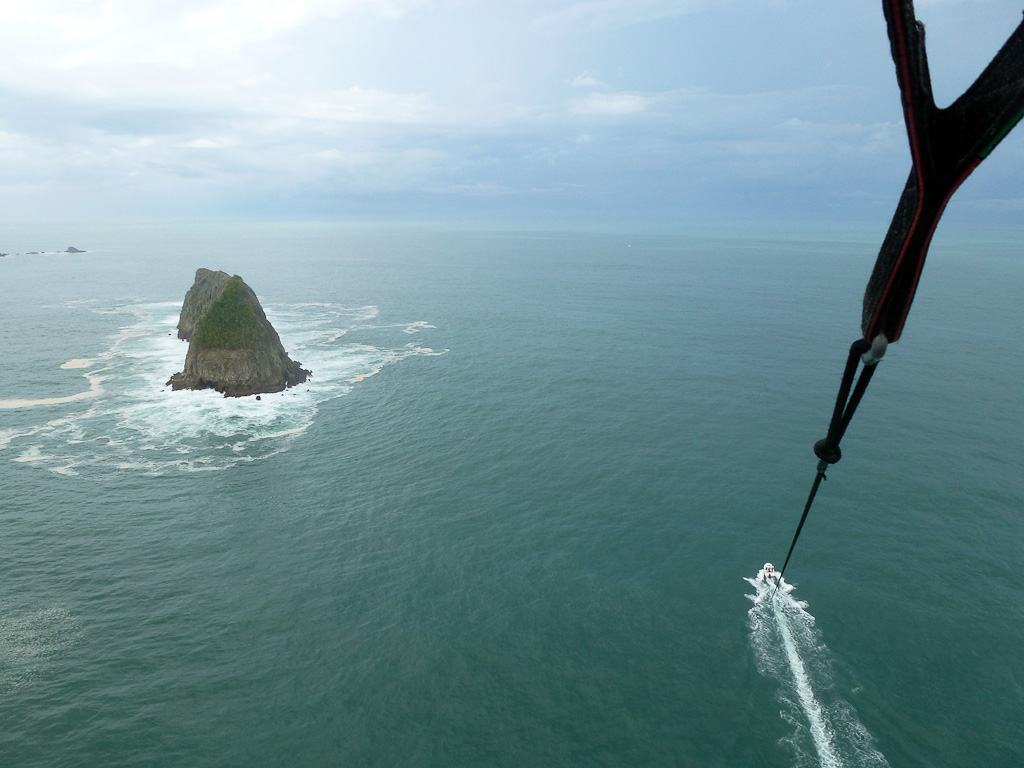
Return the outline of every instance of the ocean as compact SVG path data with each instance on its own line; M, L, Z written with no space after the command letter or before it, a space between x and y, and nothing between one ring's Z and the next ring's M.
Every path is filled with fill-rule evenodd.
M769 599L755 577L764 562L783 560L815 472L812 444L826 431L847 348L859 334L860 299L883 232L494 232L413 227L210 223L190 225L0 229L0 279L0 766L561 766L1019 766L1024 764L1024 396L1024 236L947 228L938 233L902 340L890 348L843 442L844 459L829 471L786 574L792 587ZM169 390L164 382L182 367L187 346L173 335L181 302L199 266L239 274L254 288L292 357L314 372L309 383L260 400Z

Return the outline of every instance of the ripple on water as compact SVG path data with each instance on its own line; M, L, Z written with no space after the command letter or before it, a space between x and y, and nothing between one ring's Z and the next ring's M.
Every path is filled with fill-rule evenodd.
M30 685L43 674L50 663L64 653L76 643L81 633L79 622L68 610L58 607L49 608L13 615L0 615L0 696L16 691Z

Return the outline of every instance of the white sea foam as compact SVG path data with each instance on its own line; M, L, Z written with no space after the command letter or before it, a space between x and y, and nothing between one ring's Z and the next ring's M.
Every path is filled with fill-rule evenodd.
M776 592L773 584L764 582L762 569L756 577L744 579L755 588L755 594L747 596L754 604L748 613L751 639L760 672L778 683L777 698L782 707L779 715L795 729L784 741L794 750L797 767L843 768L847 766L885 768L888 764L883 755L874 748L873 739L859 720L852 706L838 695L832 680L830 654L815 626L815 619L807 610L807 604L793 597L794 586L784 581Z
M21 453L14 461L22 463L29 463L33 462L44 461L50 457L44 456L38 446L31 446Z
M355 330L368 333L377 342L397 332L432 327L423 322L374 327L376 307L348 307L324 303L269 306L265 309L291 356L314 373L306 383L279 393L229 399L212 390L172 392L165 384L172 373L181 369L188 346L174 333L180 305L171 302L113 307L77 307L99 313L121 312L131 318L104 350L66 362L61 368L84 369L91 390L68 397L0 401L0 407L33 408L39 405L77 405L87 400L87 407L31 427L0 432L0 449L17 450L14 460L72 475L85 471L134 470L157 475L173 470L210 471L274 456L309 429L322 402L347 394L354 386L389 365L414 356L432 356L445 353L408 343L392 347L339 341Z
M103 393L102 385L103 377L97 375L106 369L101 369L83 374L89 384L89 389L72 395L48 398L26 399L10 399L0 400L0 409L16 409L52 405L66 404L94 398ZM62 365L61 368L72 368L83 367L79 363L91 361L75 360Z

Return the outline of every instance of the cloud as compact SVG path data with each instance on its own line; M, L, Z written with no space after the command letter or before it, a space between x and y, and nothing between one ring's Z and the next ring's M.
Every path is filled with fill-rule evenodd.
M847 125L834 120L834 107L852 100L849 89L806 89L765 94L728 95L704 89L680 89L650 93L596 93L572 103L573 109L540 116L512 117L492 125L448 120L426 96L395 94L356 87L318 94L273 94L246 110L130 110L104 102L49 103L48 112L14 130L0 126L0 159L8 192L17 187L19 205L50 206L46 190L55 185L75 200L75 211L124 197L116 209L126 214L138 206L204 207L293 205L311 215L340 204L347 210L362 210L361 206L408 207L440 215L450 206L479 209L490 201L548 217L578 206L616 216L622 199L643 203L650 216L681 205L720 206L722 216L737 205L734 189L744 188L743 204L768 206L787 195L765 191L784 182L797 190L818 184L833 190L836 177L850 181L848 189L874 189L868 169L899 166L905 152L902 125ZM857 178L844 164L864 168Z
M587 72L582 72L575 77L570 83L571 86L576 87L593 87L598 85L598 81Z
M783 207L791 192L814 204L858 194L872 205L898 196L909 167L897 91L878 7L783 0L744 5L726 0L519 0L509 3L450 0L4 0L0 9L0 208L11 221L36 209L78 214L88 206L116 217L138 211L258 210L269 215L330 215L336 210L458 216L494 201L496 213L605 217L639 205L637 216L696 206L721 216L742 206ZM937 21L963 31L963 47L948 55L935 43L931 71L962 68L967 53L988 58L1007 34L995 22L984 41L955 14L932 12ZM992 167L1006 171L976 193L1004 200L1018 200L1021 141L1011 138ZM810 34L825 22L854 36L840 46L834 34ZM554 35L537 34L539 23L553 25Z
M0 7L0 38L7 48L26 52L42 44L48 48L38 58L55 57L60 62L74 61L79 64L96 60L146 60L178 63L191 61L200 50L221 55L233 53L247 44L265 41L297 27L317 20L359 15L396 19L427 0L197 0L150 0L143 2L128 0L6 0Z
M626 115L646 111L650 103L650 99L642 95L629 93L615 93L609 94L593 93L583 99L575 101L571 105L572 112L581 115Z
M233 92L240 87L257 87L268 80L275 66L289 57L291 42L268 48L299 29L346 17L364 22L395 20L427 0L219 0L149 0L140 3L129 0L5 0L0 7L0 84L101 97L131 96L142 99L163 96L191 97Z
M365 12L388 18L401 18L406 8L419 3L401 2L382 2L376 0L271 0L220 0L181 15L180 24L189 39L197 41L210 50L234 52L252 43L264 41L278 36L289 30L319 19L329 19Z
M208 149L217 149L227 147L234 143L234 140L227 138L209 139L211 138L198 138L178 145L185 148Z
M421 94L401 94L353 86L349 88L302 94L291 94L281 90L272 91L266 97L252 105L252 111L280 117L320 121L378 123L415 123L424 121L433 111L429 98Z
M714 0L577 0L576 2L562 3L563 7L553 11L545 11L535 18L534 23L539 27L555 29L580 25L587 25L598 28L610 28L626 26L695 13L715 6Z
M957 5L963 5L968 4L979 5L991 2L991 0L916 0L915 7L925 7Z

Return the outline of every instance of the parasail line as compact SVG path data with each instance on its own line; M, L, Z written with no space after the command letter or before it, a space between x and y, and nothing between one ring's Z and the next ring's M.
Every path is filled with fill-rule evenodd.
M780 585L787 565L789 561L801 532L805 521L822 480L826 480L825 472L829 464L823 460L819 460L817 468L817 473L803 511L788 552L781 570L778 575L775 589L771 594L773 599Z

